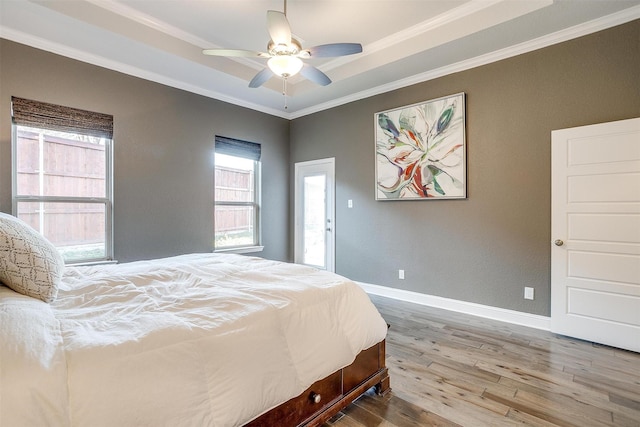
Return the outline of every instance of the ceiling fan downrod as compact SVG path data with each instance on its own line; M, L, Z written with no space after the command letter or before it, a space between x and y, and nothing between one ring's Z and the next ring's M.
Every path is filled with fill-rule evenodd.
M287 95L286 91L287 87L287 79L285 76L283 79L283 88L282 93L284 97L284 109L286 110L288 109L287 100Z

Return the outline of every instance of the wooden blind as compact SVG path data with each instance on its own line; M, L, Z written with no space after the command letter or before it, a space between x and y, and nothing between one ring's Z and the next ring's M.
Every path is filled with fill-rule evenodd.
M52 130L107 138L112 140L113 136L113 116L105 114L31 100L16 97L12 97L12 118L14 123L19 125Z
M259 161L261 157L261 144L256 143L215 135L215 153L224 154L248 159L252 160Z

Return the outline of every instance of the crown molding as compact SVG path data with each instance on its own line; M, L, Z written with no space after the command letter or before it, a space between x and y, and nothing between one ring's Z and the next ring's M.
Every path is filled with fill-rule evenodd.
M174 38L185 42L195 46L201 49L208 49L221 48L221 46L209 42L191 33L171 25L163 21L141 12L122 3L108 0L86 0L87 2L145 26ZM231 60L256 70L265 68L260 64L247 58L239 57L227 57Z
M522 43L432 70L390 83L359 92L297 111L288 115L288 119L294 119L363 99L441 77L516 56L587 35L619 25L627 23L640 18L640 5L616 13L562 30Z
M211 48L220 47L214 45L199 37L191 33L182 30L163 21L141 12L122 3L106 0L85 0L96 6L158 31L204 49L211 45Z
M98 55L92 54L79 50L13 29L0 26L0 37L9 40L73 59L143 79L179 89L250 109L286 119L290 119L287 113L282 111L246 101L214 91L208 90L198 86L189 84L181 80L174 79L117 61L110 60Z
M334 59L326 63L319 67L321 70L326 72L354 61L359 58L371 55L382 50L391 48L416 37L424 33L446 25L503 2L505 0L489 0L481 2L469 2L441 14L383 38L370 43L365 46L362 53L356 56L347 56ZM549 0L544 0L548 3L552 2Z
M183 90L285 119L291 120L359 100L438 78L526 53L603 30L635 20L640 18L640 6L635 6L630 8L529 41L443 67L438 68L387 84L379 86L293 112L284 111L245 101L238 98L190 84L116 61L110 60L95 54L75 49L4 26L0 26L0 37L64 56ZM103 4L104 0L90 0L95 4ZM158 31L165 31L158 27Z

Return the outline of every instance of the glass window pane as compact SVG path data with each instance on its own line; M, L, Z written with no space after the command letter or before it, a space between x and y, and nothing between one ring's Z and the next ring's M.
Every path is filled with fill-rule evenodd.
M254 246L258 245L257 220L257 185L256 181L259 162L254 160L224 154L214 153L215 171L214 195L215 205L215 240L214 245L215 249L238 247Z
M105 203L74 203L52 202L17 202L17 216L42 234L58 248L66 262L70 262L91 259L104 259L106 255L105 233L106 225Z
M256 162L252 160L220 154L215 154L215 189L214 200L217 202L254 202L255 198L255 186L254 182L255 176L255 168Z
M252 246L257 244L256 240L255 225L255 206L241 206L215 205L215 248L246 246Z
M17 166L17 196L53 196L76 197L93 197L104 198L106 194L106 141L104 138L17 126L16 156Z
M326 185L326 175L304 176L304 248L303 263L320 267L325 269L325 253L326 237L325 230L327 226L326 221L326 201L325 197Z

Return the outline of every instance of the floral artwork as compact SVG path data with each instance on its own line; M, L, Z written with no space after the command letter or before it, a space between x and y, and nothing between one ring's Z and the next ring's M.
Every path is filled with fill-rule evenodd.
M464 93L462 93L375 114L376 160L376 200L435 199L466 198L465 100Z

